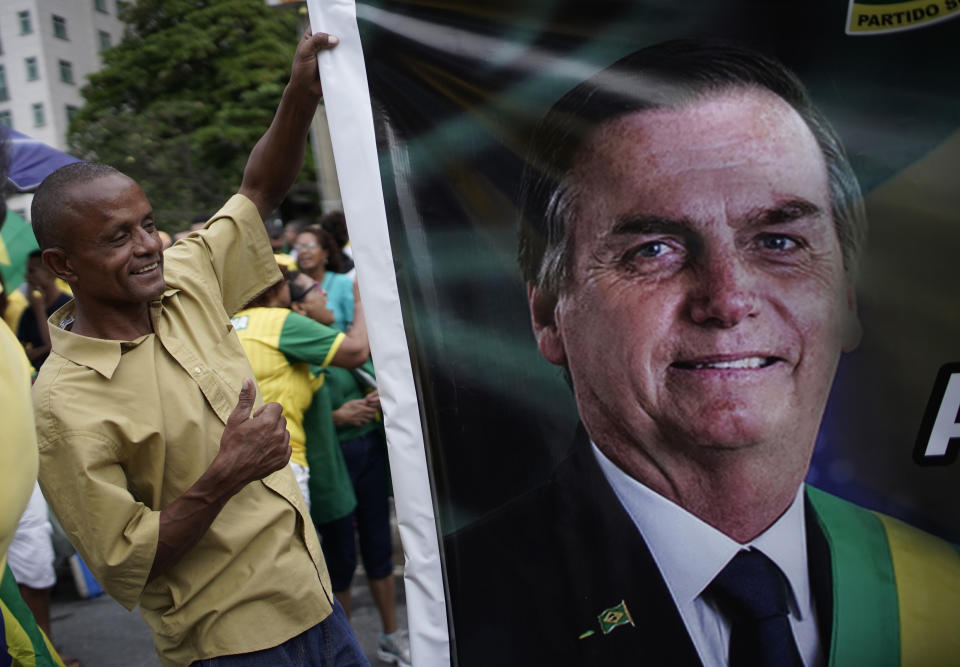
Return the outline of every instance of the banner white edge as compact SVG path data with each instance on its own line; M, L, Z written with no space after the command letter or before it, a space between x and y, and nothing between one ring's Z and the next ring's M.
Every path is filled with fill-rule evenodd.
M404 578L411 651L415 666L450 665L450 651L439 544L418 402L404 329L383 198L370 98L354 0L306 0L312 29L336 35L340 41L337 47L319 54L318 61L344 212L349 231L382 404L395 497L395 507L405 559Z

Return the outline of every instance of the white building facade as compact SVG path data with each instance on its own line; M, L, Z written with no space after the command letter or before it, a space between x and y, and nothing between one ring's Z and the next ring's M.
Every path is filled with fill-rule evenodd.
M71 115L82 106L81 90L89 75L102 67L100 53L122 39L124 25L117 15L126 2L115 0L0 0L0 123L66 152L66 135ZM22 195L8 198L9 208L29 218L29 198Z

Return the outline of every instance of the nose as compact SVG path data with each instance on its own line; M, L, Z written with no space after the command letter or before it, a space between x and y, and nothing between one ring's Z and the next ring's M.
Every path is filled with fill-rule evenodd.
M689 298L689 311L691 319L697 324L722 328L729 328L735 326L744 320L757 315L760 302L758 293L759 279L738 256L724 253L704 257L693 270L693 282Z
M138 232L137 241L137 250L139 254L154 254L159 252L162 248L162 242L156 230L152 232L140 227Z

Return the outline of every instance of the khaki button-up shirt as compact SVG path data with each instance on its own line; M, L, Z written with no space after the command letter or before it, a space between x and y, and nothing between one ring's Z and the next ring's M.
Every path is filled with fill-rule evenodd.
M45 495L73 543L104 588L126 608L137 606L154 632L156 648L164 664L177 665L208 657L255 651L275 646L322 621L331 611L330 583L317 538L290 466L246 487L228 501L199 543L165 573L147 583L157 545L160 510L187 490L206 470L216 455L227 418L235 407L243 379L254 376L229 319L243 305L281 277L263 226L253 202L236 194L202 231L177 242L164 254L165 293L149 306L154 333L129 341L95 339L71 333L72 302L50 316L52 351L33 389L40 451L40 481Z

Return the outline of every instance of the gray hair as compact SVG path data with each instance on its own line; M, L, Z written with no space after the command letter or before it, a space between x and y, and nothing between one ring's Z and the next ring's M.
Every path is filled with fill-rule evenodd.
M778 61L744 47L716 41L679 40L653 45L627 56L572 89L557 102L535 127L520 187L519 265L526 283L556 296L568 285L573 251L572 210L576 195L569 178L576 155L593 131L608 121L630 114L659 108L682 107L712 93L739 88L768 90L782 99L798 113L812 133L824 157L828 176L832 215L841 247L845 269L852 276L866 233L866 217L859 185L837 134L813 104L800 80Z

